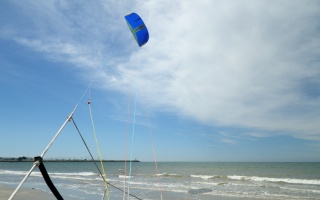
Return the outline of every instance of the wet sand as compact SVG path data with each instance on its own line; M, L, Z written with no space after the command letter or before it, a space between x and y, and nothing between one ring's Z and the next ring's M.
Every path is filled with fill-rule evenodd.
M53 196L45 192L41 191L37 189L26 189L22 188L22 190L21 188L13 199L14 200L24 200L29 199L36 200L51 199L55 199ZM11 195L15 189L16 188L9 188L4 186L0 186L0 200L8 200Z

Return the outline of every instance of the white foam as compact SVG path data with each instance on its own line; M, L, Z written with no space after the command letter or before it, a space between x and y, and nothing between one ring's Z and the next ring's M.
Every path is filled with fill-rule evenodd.
M157 176L170 177L182 177L182 175L170 173L163 173L161 174L154 174Z
M300 179L282 178L274 178L266 177L248 176L240 176L236 175L228 176L207 175L191 175L192 178L198 178L208 180L208 179L221 178L226 178L234 180L245 181L265 182L270 182L279 183L284 182L282 183L297 184L316 185L320 185L320 180L318 179Z
M251 181L264 182L262 181L270 182L274 182L281 183L281 182L293 184L299 184L316 185L320 185L320 180L314 179L315 180L303 179L299 179L281 178L273 178L265 177L247 176L238 176L234 175L232 176L226 176L230 179L236 180Z
M227 183L223 183L211 182L195 182L196 184L203 185L209 185L216 186L220 185L224 185Z
M191 175L192 178L196 178L207 179L216 179L214 178L219 179L223 179L227 178L227 176L221 175Z
M25 171L16 171L4 170L0 170L0 174L13 175L25 175L29 172Z
M119 175L119 178L127 179L132 178L132 176Z
M66 176L97 176L97 174L92 172L80 172L66 173L52 172L54 173L49 173L49 175L53 175ZM16 171L4 170L0 170L0 174L15 175L25 175L29 172L27 171ZM41 175L40 172L36 172L34 171L33 170L32 175Z
M55 172L57 173L49 173L49 175L55 175L70 176L95 176L99 175L97 173L89 172L82 172L66 173L61 173Z
M214 176L210 175L212 176L208 175L191 175L192 178L197 178L206 179L210 179L216 177Z

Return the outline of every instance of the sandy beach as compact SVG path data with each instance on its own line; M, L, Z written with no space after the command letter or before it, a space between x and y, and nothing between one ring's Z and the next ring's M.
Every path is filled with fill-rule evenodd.
M31 199L36 200L51 199L55 199L53 196L37 189L27 189L21 188L23 189L19 190L15 197L12 199L17 200L22 200ZM16 188L10 188L2 186L0 186L0 200L8 200L11 195L15 189Z

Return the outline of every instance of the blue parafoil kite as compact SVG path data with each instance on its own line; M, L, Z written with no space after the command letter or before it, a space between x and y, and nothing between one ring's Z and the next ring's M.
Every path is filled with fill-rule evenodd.
M136 41L140 47L147 43L147 42L149 38L149 34L147 29L143 21L138 14L134 13L132 13L130 14L125 16L125 18L130 29Z

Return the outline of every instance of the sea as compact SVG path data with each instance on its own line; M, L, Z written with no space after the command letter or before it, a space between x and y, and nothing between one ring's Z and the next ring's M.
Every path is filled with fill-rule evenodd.
M298 162L296 163L268 162L161 162L157 163L157 168L154 162L131 162L131 171L129 162L126 168L123 162L104 162L104 169L106 173L106 177L110 185L106 188L104 182L95 165L91 162L43 162L53 182L60 193L66 199L105 199L118 200L123 199L170 200L181 199L194 200L229 199L270 199L292 200L296 199L303 200L320 200L320 163L306 163ZM32 166L33 162L0 162L0 185L10 188L16 188ZM22 188L34 188L49 193L51 193L47 186L38 169L36 169L27 180ZM128 196L124 191L134 196Z

